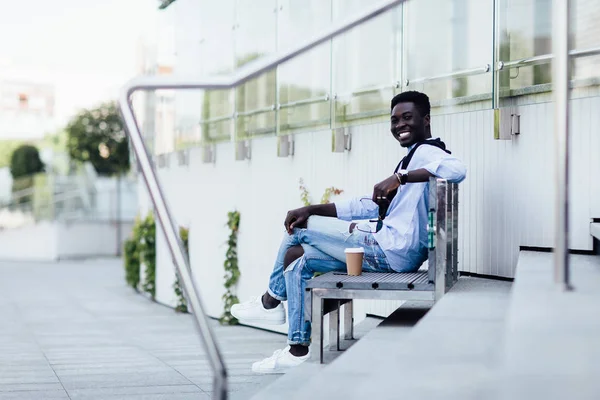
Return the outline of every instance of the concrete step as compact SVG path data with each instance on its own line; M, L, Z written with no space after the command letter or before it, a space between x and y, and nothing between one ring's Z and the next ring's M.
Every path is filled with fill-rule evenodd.
M523 399L537 398L548 399L597 399L600 392L600 340L600 312L600 256L570 255L572 291L563 291L553 282L553 253L521 252L507 320L505 352L502 372L497 378L498 398Z
M395 399L402 398L435 399L481 399L481 391L492 378L498 369L502 346L504 321L509 301L511 282L464 277L427 314L416 303L406 304L332 363L314 373L312 378L296 381L289 392L279 392L280 398L295 399L317 398L322 399Z
M600 222L594 222L590 224L590 234L595 238L598 240L600 240Z
M324 365L316 362L306 362L282 376L252 397L252 400L280 400L289 396L295 392L302 385L303 385L319 373L344 352L328 352L324 355L325 361ZM383 322L381 318L367 317L361 323L357 324L354 331L355 335L358 340L352 341L343 341L342 348L349 348L357 344L367 335Z

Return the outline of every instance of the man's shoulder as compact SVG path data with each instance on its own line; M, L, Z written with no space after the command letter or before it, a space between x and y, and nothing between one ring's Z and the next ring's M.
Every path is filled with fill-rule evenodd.
M443 144L443 149L440 145L424 143L417 148L415 152L415 156L422 157L433 157L437 158L447 156L449 150ZM443 143L439 138L435 138L439 143Z

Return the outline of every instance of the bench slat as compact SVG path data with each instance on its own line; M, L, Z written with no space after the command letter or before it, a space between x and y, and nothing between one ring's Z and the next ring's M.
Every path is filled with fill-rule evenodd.
M330 272L312 279L307 282L307 288L312 289L312 288L333 289L337 288L344 289L371 290L375 289L380 290L432 290L433 286L429 281L427 271L419 271L414 273L382 273L366 272L359 276L348 276L347 274L338 272Z

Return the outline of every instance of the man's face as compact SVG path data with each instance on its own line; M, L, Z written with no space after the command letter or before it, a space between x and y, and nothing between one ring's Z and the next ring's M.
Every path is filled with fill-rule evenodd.
M410 102L396 104L391 113L391 132L395 139L398 140L402 147L409 147L415 143L426 139L426 127L429 125L430 119L429 115L422 117L419 112L414 103Z

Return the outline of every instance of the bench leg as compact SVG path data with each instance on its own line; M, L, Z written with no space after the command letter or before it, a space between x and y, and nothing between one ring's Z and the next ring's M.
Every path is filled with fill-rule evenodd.
M315 290L312 290L312 318L311 316L312 327L311 360L317 361L322 364L323 362L323 298L315 295Z
M340 351L340 338L339 331L340 319L339 310L340 312L339 305L338 301L337 309L329 313L329 349L333 351Z
M353 303L351 299L350 301L344 304L343 307L344 313L343 311L344 319L344 339L349 340L355 339L353 337Z

